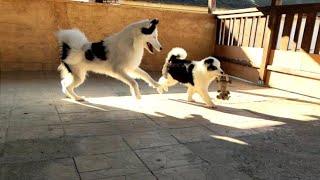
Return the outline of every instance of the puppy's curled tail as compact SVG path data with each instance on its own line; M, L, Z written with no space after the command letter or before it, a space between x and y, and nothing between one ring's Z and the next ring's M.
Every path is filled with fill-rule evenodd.
M172 48L170 52L168 54L166 58L166 60L162 70L162 74L166 79L167 77L167 70L168 64L170 60L175 60L173 59L178 60L183 60L187 57L187 53L185 49L178 47L174 47L176 48Z

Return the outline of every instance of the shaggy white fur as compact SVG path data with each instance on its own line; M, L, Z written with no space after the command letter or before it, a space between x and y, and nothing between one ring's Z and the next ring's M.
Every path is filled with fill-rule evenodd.
M77 95L74 91L75 88L82 84L85 80L86 75L88 71L94 72L107 75L122 81L130 87L131 94L140 100L141 96L137 82L133 78L140 78L146 82L151 86L155 88L159 87L159 84L155 81L143 70L139 68L145 48L152 54L154 48L159 52L162 48L160 43L158 40L158 33L156 25L157 25L159 21L155 19L152 20L143 20L129 25L119 32L107 38L103 39L103 44L107 49L107 60L103 60L95 59L90 61L85 58L85 52L91 45L84 34L79 29L60 30L57 35L59 41L68 45L70 49L67 56L60 65L58 69L61 73L62 81L61 80L62 90L67 96L76 100L84 100L84 98ZM64 62L70 67L71 72L69 72ZM142 29L144 29L148 33L143 33Z

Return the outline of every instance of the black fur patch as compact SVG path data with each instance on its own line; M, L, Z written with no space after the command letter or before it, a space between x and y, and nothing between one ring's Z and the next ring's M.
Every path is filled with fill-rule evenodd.
M207 61L206 59L204 63L207 64L207 70L209 71L213 71L219 69L215 66L214 65L214 59L207 59Z
M103 61L107 60L107 55L106 55L108 51L106 47L104 46L103 41L99 41L101 42L92 43L91 46L91 48L85 51L85 55L86 59L91 61L95 59L96 58L100 59L101 60L105 60Z
M70 49L71 49L69 45L63 42L62 45L61 60L62 60L66 59L69 53Z
M154 19L150 22L151 26L148 28L143 27L141 30L142 33L148 35L152 34L156 27L156 26L159 22L159 20L158 19Z
M172 77L174 79L181 83L189 83L194 86L194 82L193 75L194 64L192 64L192 62L193 61L176 59L176 56L172 56L169 61L168 64L168 72Z
M63 42L62 44L61 59L62 62L64 66L65 66L69 73L72 73L71 69L68 64L63 61L68 57L70 49L71 49L69 45Z
M72 73L71 69L67 63L63 62L62 62L70 74L71 73Z

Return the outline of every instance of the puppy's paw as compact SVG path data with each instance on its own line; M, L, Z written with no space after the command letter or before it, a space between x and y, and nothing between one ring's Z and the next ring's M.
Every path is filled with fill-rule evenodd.
M214 104L210 104L208 105L209 104L205 105L206 108L215 109L217 109L217 106Z
M79 97L81 96L78 96L74 98L74 100L79 101L85 101L85 97L83 96Z
M188 102L197 102L195 100L191 98L192 99L188 99Z
M157 90L159 94L163 94L163 88L162 87L158 87Z
M136 94L135 97L137 100L141 100L142 96L141 98L141 94Z

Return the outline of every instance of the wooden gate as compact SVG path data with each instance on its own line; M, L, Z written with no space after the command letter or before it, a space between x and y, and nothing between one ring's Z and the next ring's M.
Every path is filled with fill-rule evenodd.
M266 7L245 9L228 11L220 13L215 13L217 18L217 32L215 50L215 55L221 59L223 68L229 73L233 75L256 83L263 82L267 85L278 88L317 97L320 97L320 3L315 4L287 5Z

